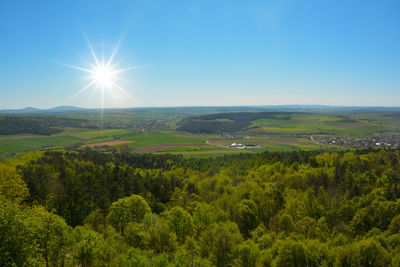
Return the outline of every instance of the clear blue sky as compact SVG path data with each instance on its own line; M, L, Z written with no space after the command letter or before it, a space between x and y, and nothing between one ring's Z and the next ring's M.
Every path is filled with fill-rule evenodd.
M121 74L120 85L129 93L130 97L111 92L106 93L105 107L215 105L314 104L400 106L400 1L376 0L329 0L219 1L211 0L183 1L39 1L1 0L0 5L0 109L31 106L45 108L61 105L74 105L88 107L100 107L99 91L89 89L78 97L72 97L87 83L84 73L61 65L66 64L88 67L84 59L92 60L85 36L89 39L97 53L104 52L107 57L120 37L125 36L115 60L122 60L120 67L139 66Z

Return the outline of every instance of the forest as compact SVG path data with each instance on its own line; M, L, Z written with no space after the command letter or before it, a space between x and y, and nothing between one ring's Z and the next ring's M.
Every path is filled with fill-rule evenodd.
M29 152L16 158L0 162L0 265L5 266L400 266L400 151L391 149L336 152L268 152L248 154L239 154L207 159L185 158L180 155L162 155L123 153L104 154L93 151L54 150Z
M80 119L74 119L50 115L0 115L0 135L26 134L49 135L62 132L62 127L68 127L87 128L94 129L98 128L97 124L86 120Z
M194 133L219 134L222 133L233 133L241 131L250 126L252 121L258 119L262 118L286 120L290 120L290 115L294 115L298 113L295 112L234 112L230 113L208 114L207 115L195 116L186 118L181 121L178 128L179 131L184 131ZM301 113L304 114L309 114L307 113Z

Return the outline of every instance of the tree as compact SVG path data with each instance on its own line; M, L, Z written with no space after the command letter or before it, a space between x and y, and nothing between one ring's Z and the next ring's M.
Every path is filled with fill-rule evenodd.
M280 218L279 223L280 221L280 227L285 233L287 235L294 230L294 223L291 215L284 213Z
M400 233L400 214L398 215L392 219L390 224L388 228L389 231L393 234L395 234Z
M151 267L152 265L150 261L147 257L143 251L137 248L130 248L126 253L124 258L119 262L119 266L126 266L145 267Z
M27 198L29 194L27 186L18 174L13 166L9 166L4 163L0 163L0 194L4 196L8 199L16 203L19 203Z
M199 257L199 247L196 242L192 237L187 237L185 243L176 253L177 262L181 264L183 265L181 266L199 267L206 266L211 266L211 263L208 261Z
M334 266L341 267L341 266L356 267L361 266L361 259L360 254L358 249L355 245L351 244L347 244L349 245L340 246L335 249L335 253L336 257L335 259Z
M368 240L363 240L357 243L360 253L360 262L361 266L370 267L379 267L388 266L390 262L390 258L387 256L389 256L387 252L378 241L371 239L366 239Z
M240 233L238 226L232 222L228 221L226 222L222 222L216 223L204 230L200 237L199 241L200 245L201 256L209 258L215 266L229 266L232 262L234 258L234 247L242 242L243 238Z
M169 211L167 215L169 224L171 228L175 233L177 237L178 243L183 244L185 240L186 236L191 236L193 233L193 222L192 218L189 213L188 213L183 209L181 207L175 206L177 207L174 207Z
M143 219L145 214L151 212L150 208L146 201L141 196L135 195L131 195L133 196L123 198L113 203L108 214L107 219L115 228L123 234L125 229L129 222L139 222Z
M258 212L257 205L253 202L255 201L245 199L241 201L236 210L236 221L238 225L240 230L243 234L246 239L250 236L250 232L255 229L258 225Z
M307 260L306 251L302 243L289 239L281 241L277 244L278 250L278 255L275 259L274 261L276 266L283 266L281 267L290 266L288 267L295 266L307 266Z
M25 220L28 216L25 212L19 209L17 205L4 197L0 193L0 266L20 266L39 265L44 263L41 257L39 248L36 244L34 237L26 226L25 224Z
M65 260L66 255L70 246L70 234L71 230L62 218L45 210L43 207L36 206L28 211L28 215L24 222L25 226L31 233L40 250L39 250L46 263L46 266L52 265L53 266L63 265Z
M73 261L72 266L76 260L76 262L83 267L97 266L101 264L102 253L102 249L105 244L103 238L97 233L92 230L85 228L81 226L77 226L72 232L73 244Z
M235 248L236 260L235 260L233 265L236 266L251 267L255 267L256 265L257 258L259 257L260 252L255 244L252 240L247 240L247 241L240 244Z

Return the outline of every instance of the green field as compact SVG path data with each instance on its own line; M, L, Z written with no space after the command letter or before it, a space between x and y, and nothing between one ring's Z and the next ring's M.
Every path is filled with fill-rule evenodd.
M86 139L102 137L111 137L115 135L121 135L126 134L129 132L127 130L121 129L112 129L108 130L102 130L94 131L92 130L84 131L66 132L62 134L67 134L80 138Z
M257 127L261 129L265 132L286 133L292 133L321 134L319 133L328 134L360 134L360 135L386 131L393 129L389 124L376 121L367 121L354 118L352 119L345 119L338 117L331 117L323 115L319 116L315 115L295 115L297 116L292 116L290 120L271 119L267 118L259 119L252 121L252 127Z
M117 136L127 134L128 130L122 129L100 130L96 131L92 129L78 128L65 128L63 132L49 136L40 136L29 138L22 138L25 136L33 136L28 134L4 135L0 136L2 138L22 137L18 139L10 139L0 140L0 157L13 153L22 152L29 150L53 147L61 147L75 143L80 141L86 144L96 143L114 140L113 136Z
M277 112L238 112L236 113L223 113L189 117L184 119L179 125L178 130L195 134L247 134L252 135L275 134L308 134L349 135L369 135L378 133L393 132L400 132L400 112L367 112L361 113L357 112L337 113L325 113Z
M3 154L7 154L11 153L22 152L27 150L43 148L48 147L60 147L77 142L81 139L71 136L56 136L54 137L39 137L22 139L0 140L0 156Z
M323 150L352 149L358 146L346 146L329 143L326 139L339 137L350 138L366 137L370 138L382 135L389 135L390 141L396 142L396 136L400 136L400 111L386 111L378 112L370 111L356 112L342 111L338 109L333 112L326 110L318 112L284 112L280 111L272 112L259 112L255 109L237 108L183 108L145 109L108 110L104 111L104 125L99 124L99 111L90 110L71 112L55 116L39 117L44 123L48 118L51 123L44 129L39 128L35 130L49 131L55 126L59 131L49 136L41 136L33 134L28 124L24 126L22 122L29 121L36 117L26 115L16 116L21 124L21 133L0 135L0 158L9 157L18 152L35 149L42 149L52 147L61 147L79 142L83 145L101 143L111 141L133 141L127 147L128 151L159 153L174 153L182 154L186 157L204 157L235 153L252 153L266 151ZM242 150L226 147L235 142L250 145L258 145L258 148L246 149ZM208 141L210 142L208 146L202 146L196 145ZM217 113L218 110L231 111L224 113ZM12 130L3 125L3 131ZM78 121L69 121L72 119L81 119ZM33 138L25 138L21 136L30 136ZM107 147L102 151L110 151ZM59 127L65 122L65 127ZM15 118L11 116L9 121ZM212 141L222 141L216 143Z

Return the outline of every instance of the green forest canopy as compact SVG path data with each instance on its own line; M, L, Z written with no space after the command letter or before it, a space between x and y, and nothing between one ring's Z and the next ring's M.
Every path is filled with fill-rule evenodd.
M80 152L62 151L32 152L0 164L0 266L259 266L400 266L400 152L396 150L362 151L337 153L307 152L241 154L212 159L186 159L178 155L162 155L118 153L107 155L91 151Z

